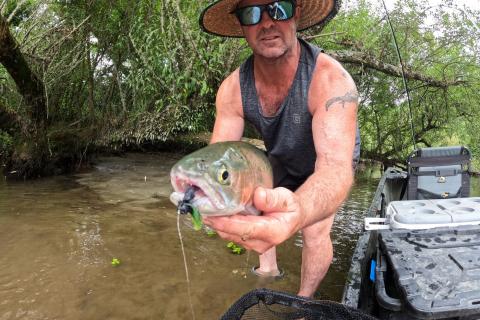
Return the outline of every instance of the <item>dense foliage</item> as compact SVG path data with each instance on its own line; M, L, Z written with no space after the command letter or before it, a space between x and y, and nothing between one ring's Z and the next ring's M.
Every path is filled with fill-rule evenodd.
M0 18L7 22L8 28L26 61L43 86L45 98L47 147L44 154L52 160L80 162L86 153L100 146L113 148L156 143L177 137L181 133L196 133L212 130L215 94L223 78L236 68L250 52L243 40L219 38L203 33L198 26L199 13L210 1L126 1L90 0L84 1L0 0ZM477 104L480 99L480 51L478 37L480 26L480 12L458 7L447 0L442 6L428 7L426 3L409 0L400 2L389 12L404 67L411 103L409 108L403 79L399 74L399 60L388 21L380 4L363 1L347 6L321 33L314 28L301 35L316 43L338 59L355 78L362 100L359 117L363 143L362 156L389 164L401 161L413 150L413 137L417 146L465 144L478 154L480 138L476 133L479 125L475 120L479 115ZM31 107L11 74L0 65L0 155L13 171L17 169L9 159L29 152L23 146L32 136L25 133L31 122Z
M403 1L398 3L389 14L407 77L406 81L411 102L409 106L402 77L392 75L384 68L374 69L368 64L345 64L350 73L354 76L362 98L359 114L363 143L362 148L364 157L377 159L388 164L403 161L414 148L414 141L416 147L465 144L469 146L477 155L479 150L478 137L474 121L478 116L479 109L476 102L480 96L478 90L480 83L480 49L478 39L480 28L480 13L464 8L460 9L447 2L444 6L430 7L428 3L415 1ZM368 59L395 66L399 66L399 59L391 31L381 2L373 5L363 2L355 9L341 14L323 33L333 32L335 35L326 40L319 38L318 43L323 45L328 51L339 51L346 50L359 52L368 55ZM427 78L418 80L417 73ZM435 83L431 79L439 80Z

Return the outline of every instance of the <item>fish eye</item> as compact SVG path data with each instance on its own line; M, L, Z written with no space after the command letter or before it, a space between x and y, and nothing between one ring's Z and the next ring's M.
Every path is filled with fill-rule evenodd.
M225 184L227 184L229 181L229 175L230 177L228 170L223 166L218 170L217 175L217 179L220 183Z
M227 180L229 176L228 171L223 171L222 175L222 179L225 180Z

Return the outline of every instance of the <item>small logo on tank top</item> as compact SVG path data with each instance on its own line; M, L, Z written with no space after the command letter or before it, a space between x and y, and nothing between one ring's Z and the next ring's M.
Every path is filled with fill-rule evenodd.
M293 123L298 124L302 123L301 122L301 118L300 114L294 113L293 116Z

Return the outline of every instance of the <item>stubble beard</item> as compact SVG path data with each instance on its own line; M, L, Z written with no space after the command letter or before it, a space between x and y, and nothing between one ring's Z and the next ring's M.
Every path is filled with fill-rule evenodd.
M276 59L281 58L286 55L289 50L288 44L286 43L284 39L281 35L270 43L269 41L259 40L263 37L268 36L268 33L261 33L257 38L257 45L254 51L255 54L264 58L271 59Z
M291 38L294 39L290 41L290 35L284 32L278 31L274 25L272 28L266 29L261 30L256 37L256 46L253 51L258 56L268 59L280 59L286 56L289 52L293 51L294 45L296 43L297 39L295 35L296 31L293 31L294 34ZM263 41L260 39L271 36L275 36L279 37L270 43L267 41Z
M260 56L267 59L278 59L284 57L288 51L289 50L285 47L281 47L283 48L269 48L258 50L255 52L257 56Z

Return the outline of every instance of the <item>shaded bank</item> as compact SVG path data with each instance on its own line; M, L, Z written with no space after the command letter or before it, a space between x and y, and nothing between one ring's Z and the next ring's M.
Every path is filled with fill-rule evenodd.
M7 161L3 163L3 175L10 179L27 178L62 174L75 172L83 168L91 167L92 161L99 156L104 155L115 155L124 154L128 152L175 152L184 154L192 152L205 146L209 143L211 132L184 134L178 134L165 140L160 140L150 141L146 139L138 141L133 137L125 139L112 138L108 139L104 137L98 139L98 130L93 124L91 126L83 129L62 127L51 131L49 135L49 149L51 152L45 167L34 175L29 175L18 168L14 169L6 156L3 160L0 152L0 160ZM262 149L265 149L263 142L260 140L252 138L243 138L243 140L252 144Z

